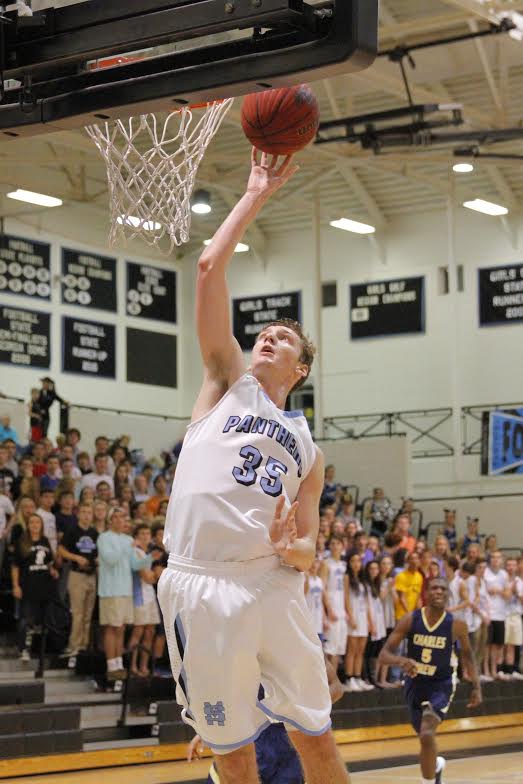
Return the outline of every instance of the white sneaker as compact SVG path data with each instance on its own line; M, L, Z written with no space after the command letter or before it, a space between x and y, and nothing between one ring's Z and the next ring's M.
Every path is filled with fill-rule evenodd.
M442 777L443 772L446 766L446 760L442 757L438 755L436 763L436 771L435 784L443 784Z
M479 677L480 682L492 682L495 680L491 676L483 674L482 673Z
M21 653L20 656L20 660L24 662L29 662L30 660L30 653L28 649L24 649Z
M517 671L514 671L512 674L512 679L518 681L523 681L523 674Z
M362 691L369 691L374 689L375 687L371 684L367 682L362 679L358 679L359 684Z
M353 677L353 678L350 679L350 690L353 692L359 692L363 691L363 690L360 684L359 679Z
M509 681L511 680L511 676L504 672L500 671L501 672L498 672L496 677L498 680L505 681Z

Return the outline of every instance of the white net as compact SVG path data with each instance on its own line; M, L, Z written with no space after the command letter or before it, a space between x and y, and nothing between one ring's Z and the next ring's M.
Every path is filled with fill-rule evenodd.
M85 128L104 158L107 168L111 217L110 243L140 237L149 244L156 246L164 253L169 254L173 248L189 241L191 221L191 197L200 163L209 144L218 130L233 102L233 98L208 104L200 108L185 107L170 114L163 122L153 114L145 114L122 121L92 125Z

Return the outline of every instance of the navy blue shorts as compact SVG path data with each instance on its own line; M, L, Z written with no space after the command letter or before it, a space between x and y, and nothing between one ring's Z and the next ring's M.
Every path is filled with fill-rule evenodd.
M261 784L303 784L303 776L299 758L289 739L283 724L271 724L264 730L255 743L257 762ZM209 775L208 784L214 784L218 777L216 773Z
M433 712L442 720L446 717L454 695L455 687L452 679L437 681L419 676L413 679L407 678L405 684L405 694L411 723L417 733L420 731L423 712L429 703Z

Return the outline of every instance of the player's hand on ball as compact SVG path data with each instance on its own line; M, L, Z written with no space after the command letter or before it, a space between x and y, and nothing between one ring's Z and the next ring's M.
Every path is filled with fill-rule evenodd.
M283 512L285 501L284 497L280 496L277 503L275 513L271 524L269 533L271 542L276 552L281 558L285 559L285 555L291 548L297 537L297 530L295 518L298 502L294 502L291 506L286 515Z
M271 156L266 153L260 153L257 149L253 147L251 157L251 172L247 187L247 192L267 197L270 196L286 184L289 179L299 170L298 166L293 164L293 156L290 155L283 158L276 156Z
M418 674L417 664L413 659L404 658L401 664L401 668L407 677L415 678Z

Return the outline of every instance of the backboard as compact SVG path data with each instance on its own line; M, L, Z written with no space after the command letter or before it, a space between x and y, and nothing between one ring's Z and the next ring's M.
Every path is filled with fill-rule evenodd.
M5 79L9 81L0 105L0 134L11 137L49 132L148 112L169 111L180 106L242 95L250 92L320 79L367 68L377 55L378 0L331 0L323 3L312 0L95 0L80 2L33 0L33 16L20 16L16 10L5 12L0 31L4 38L2 70ZM96 59L136 54L140 56L101 70L89 66Z

